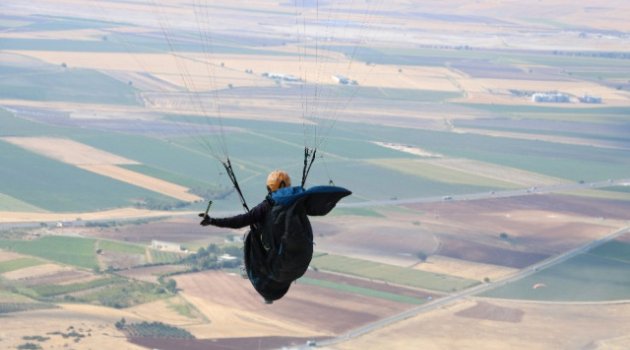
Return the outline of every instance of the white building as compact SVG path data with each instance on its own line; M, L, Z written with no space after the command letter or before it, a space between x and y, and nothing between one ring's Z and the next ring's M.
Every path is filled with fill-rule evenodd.
M534 93L532 96L532 101L540 103L566 103L570 102L570 97L565 94L557 92L547 92L543 93Z
M340 75L332 75L332 79L337 83L343 85L357 85L357 81L356 80L352 80L347 77Z
M284 81L291 82L298 82L302 80L298 77L289 74L275 73L269 72L265 72L261 74L263 75L261 76L269 78L271 79Z
M601 97L591 96L586 94L579 98L580 103L598 104L602 103L602 99Z

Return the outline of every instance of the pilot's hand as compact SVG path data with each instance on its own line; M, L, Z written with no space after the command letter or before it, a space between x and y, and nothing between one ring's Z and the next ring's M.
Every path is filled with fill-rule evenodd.
M203 219L200 223L200 225L205 226L207 226L211 224L211 217L209 216L205 213L199 213L198 216L203 218Z

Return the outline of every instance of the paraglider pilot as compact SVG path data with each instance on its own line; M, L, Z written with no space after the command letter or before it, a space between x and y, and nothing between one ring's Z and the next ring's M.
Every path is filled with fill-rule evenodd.
M316 186L306 190L301 186L291 187L291 179L285 171L277 170L269 174L266 182L268 194L260 204L243 214L225 218L213 218L205 213L198 214L203 218L200 224L204 226L210 225L229 228L241 228L250 225L250 230L244 239L244 260L247 276L256 290L268 304L283 297L287 292L292 282L301 277L307 270L313 255L313 232L308 216L323 216L330 212L339 200L352 193L347 189L334 186Z

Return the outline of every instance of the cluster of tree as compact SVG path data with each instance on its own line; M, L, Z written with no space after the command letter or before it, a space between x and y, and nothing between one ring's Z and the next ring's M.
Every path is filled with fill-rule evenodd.
M234 189L230 187L223 186L212 188L202 186L200 187L193 187L190 189L190 193L194 194L203 198L209 199L216 200L224 199L232 193L233 193Z
M191 203L184 201L167 201L148 198L141 202L140 202L135 205L139 208L144 208L152 210L162 210L166 211L171 210L184 208L188 207Z
M592 51L566 51L554 50L553 55L563 56L580 57L594 57L601 58L622 59L630 59L630 53L626 52L614 52Z
M205 248L201 248L195 253L183 259L181 263L189 265L192 271L197 271L213 269L230 268L237 267L242 264L242 248L231 245L220 247L215 244L210 244Z
M195 337L189 332L184 329L179 328L160 322L150 322L132 323L128 324L124 318L123 318L115 323L115 327L119 330L123 331L132 337L172 338L181 339L194 339Z

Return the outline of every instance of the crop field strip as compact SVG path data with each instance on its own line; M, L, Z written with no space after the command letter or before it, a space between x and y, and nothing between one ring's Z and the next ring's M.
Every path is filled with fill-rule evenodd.
M481 282L453 276L422 271L415 269L406 268L342 256L324 255L313 259L311 265L319 270L335 272L345 274L418 288L441 292L449 292L462 290L480 283Z
M76 167L41 156L12 145L0 140L0 163L13 165L0 171L0 180L7 185L6 194L26 202L51 211L85 211L122 206L122 204L130 205L130 198L152 198L168 202L169 198L159 194L82 170ZM40 169L47 169L47 178L38 177ZM93 188L99 188L98 196L93 192ZM49 183L53 183L56 185L51 187Z
M95 239L57 236L46 236L41 238L33 240L0 240L0 248L14 251L19 253L74 266L90 269L97 267L95 248Z
M99 248L105 251L120 253L127 254L144 255L146 251L146 247L139 245L109 240L98 240L97 244Z
M50 297L84 291L117 284L123 283L127 281L119 277L106 277L87 282L57 285L40 285L29 287L40 297L46 298Z
M351 285L343 283L339 283L306 277L300 278L298 283L312 285L336 290L344 292L382 299L403 303L418 305L426 302L426 299L399 295L397 294Z
M33 258L27 257L23 257L25 258L20 258L12 260L4 261L0 262L0 274L13 271L18 270L25 268L40 265L45 263L40 260Z
M509 285L484 293L483 296L500 298L548 301L566 301L591 302L625 300L630 299L630 261L627 257L630 252L630 244L624 242L614 241L605 244L591 252L579 255L547 270L543 270Z

